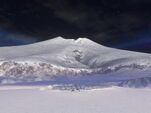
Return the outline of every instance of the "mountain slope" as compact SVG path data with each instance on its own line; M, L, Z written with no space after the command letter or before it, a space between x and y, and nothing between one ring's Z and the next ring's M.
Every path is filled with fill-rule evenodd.
M21 83L49 81L48 84L71 84L90 85L113 84L113 83L117 85L126 86L127 81L132 81L136 79L142 79L139 81L146 81L146 77L150 79L151 61L151 56L150 54L134 52L116 49L105 47L85 38L80 38L76 40L72 39L65 39L61 37L58 37L51 40L45 41L38 43L23 46L3 47L0 48L0 83L6 84L11 83ZM150 80L146 83L151 84ZM133 82L135 87L136 82ZM133 86L132 84L128 86Z

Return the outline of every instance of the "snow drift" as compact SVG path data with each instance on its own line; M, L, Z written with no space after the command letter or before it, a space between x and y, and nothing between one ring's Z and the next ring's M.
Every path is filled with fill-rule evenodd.
M21 46L5 47L0 47L0 83L3 84L30 83L29 82L35 83L38 82L42 82L50 84L66 84L87 85L85 86L92 85L115 85L133 87L143 87L151 85L151 56L150 54L134 52L116 49L106 47L98 44L86 38L80 38L76 40L72 39L65 39L61 37L58 37L53 39L33 44Z

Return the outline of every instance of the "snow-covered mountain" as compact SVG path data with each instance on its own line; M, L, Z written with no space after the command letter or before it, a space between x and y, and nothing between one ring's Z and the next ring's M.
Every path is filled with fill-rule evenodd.
M5 47L0 47L0 83L3 84L14 83L18 83L39 82L48 81L48 84L67 84L90 85L97 85L114 84L122 86L140 87L149 86L151 83L151 56L150 54L134 52L116 49L106 47L98 44L86 38L80 38L76 40L72 39L65 39L61 37L58 37L53 39L33 44L21 46Z

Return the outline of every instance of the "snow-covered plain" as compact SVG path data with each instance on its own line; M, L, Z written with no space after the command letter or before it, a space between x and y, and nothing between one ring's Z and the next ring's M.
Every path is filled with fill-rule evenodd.
M64 91L56 90L47 90L49 89L44 90L44 88L32 87L19 87L13 88L7 87L3 87L0 91L0 113L150 113L151 111L151 97L150 99L151 94L151 90L149 89L142 89L124 88L114 87L99 89L87 90L75 91L73 92L65 90Z
M4 47L0 47L0 113L150 113L151 111L151 88L150 90L151 82L151 56L150 54L134 52L110 48L100 45L88 39L84 38L80 38L76 40L72 39L65 39L61 37L58 37L51 40L45 41L38 43L22 46Z

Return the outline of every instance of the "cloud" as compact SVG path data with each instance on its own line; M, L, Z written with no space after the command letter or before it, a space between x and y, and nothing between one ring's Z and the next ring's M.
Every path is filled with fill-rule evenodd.
M36 38L28 37L24 35L22 35L11 33L1 30L0 31L0 46L8 46L23 45L32 43L37 42Z
M37 40L43 40L54 37L60 35L69 38L83 37L87 37L101 44L113 46L112 45L120 40L125 40L125 43L132 40L137 34L147 32L151 37L151 17L150 13L151 7L151 1L147 0L116 0L118 1L110 0L43 0L25 1L21 1L18 4L18 0L14 0L11 2L5 1L5 4L0 5L4 9L0 11L4 13L0 15L0 26L6 29L6 30L10 30L14 32L32 36L36 36ZM6 15L9 13L14 15ZM135 38L136 43L138 38ZM5 14L3 11L7 12ZM22 4L22 6L19 5Z

